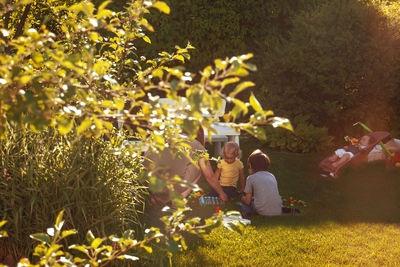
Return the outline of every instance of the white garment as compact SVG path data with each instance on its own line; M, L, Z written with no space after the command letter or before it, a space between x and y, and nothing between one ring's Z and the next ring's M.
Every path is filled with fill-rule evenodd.
M336 155L340 158L341 158L345 155L348 154L350 157L350 159L354 157L354 154L351 152L347 151L343 149L337 149L335 152Z

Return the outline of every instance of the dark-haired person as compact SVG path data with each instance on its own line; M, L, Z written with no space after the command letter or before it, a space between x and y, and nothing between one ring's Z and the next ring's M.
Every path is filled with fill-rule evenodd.
M241 198L243 215L246 217L257 214L265 216L274 216L281 215L282 211L282 201L279 192L277 182L273 174L267 171L270 165L270 160L268 156L260 150L254 150L248 158L247 162L248 166L249 174L246 181L246 185L244 191L246 195Z

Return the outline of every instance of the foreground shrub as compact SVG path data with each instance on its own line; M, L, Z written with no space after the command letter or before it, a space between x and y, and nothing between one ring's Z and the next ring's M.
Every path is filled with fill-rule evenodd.
M42 231L52 224L58 212L65 210L66 225L77 230L83 235L77 236L77 240L83 240L83 236L90 228L96 236L104 236L140 226L139 214L143 207L145 190L137 181L136 177L139 172L139 164L135 158L122 157L115 149L119 141L107 142L100 139L77 137L71 134L65 136L49 131L37 133L21 128L10 128L8 138L0 141L1 156L0 161L1 176L0 183L0 207L2 219L7 219L9 223L5 229L8 233L9 237L2 246L13 252L15 256L26 255L33 246L28 234Z
M179 137L183 130L193 139L201 125L210 136L217 116L203 116L204 112L213 115L222 107L223 99L233 108L222 117L230 126L250 132L257 137L264 138L262 127L269 124L291 129L288 120L275 117L271 110L265 110L252 92L247 102L235 97L255 83L241 79L257 69L249 60L254 56L250 54L214 60L214 64L206 66L198 75L185 71L181 64L190 59L189 50L194 48L189 44L183 48L177 46L175 52L160 52L157 57L150 59L144 57L136 47L137 41L151 42L146 34L155 30L144 16L154 9L169 15L170 9L165 2L156 0L140 1L127 1L125 10L116 13L106 7L112 1L104 1L97 9L91 0L79 1L49 1L40 7L43 12L51 12L52 16L32 18L30 11L38 1L0 1L0 32L0 56L2 63L0 70L0 123L0 137L5 140L2 145L1 188L2 214L9 222L7 230L13 243L5 246L17 249L15 254L22 254L29 250L30 244L24 237L30 233L48 226L47 218L52 218L61 209L65 210L66 222L81 233L90 228L96 236L105 236L110 228L122 233L125 225L136 221L135 205L142 200L141 196L142 188L134 183L136 162L114 153L114 147L101 140L102 136L114 134L112 120L125 125L130 135L135 135L142 145L151 148L153 153L158 153L167 147L172 151L189 157L190 152L185 139ZM191 187L178 177L171 179L159 179L148 174L149 189L171 189L171 200L179 210L165 219L173 226L163 230L173 239L168 239L169 254L184 246L177 244L186 228L175 230L186 225L172 218L181 216L186 203L181 194L173 191L174 184L181 183ZM20 133L7 128L7 123L28 124L29 128L44 133L36 134L29 131ZM162 104L157 99L164 96L175 102L174 107ZM13 18L23 13L15 29ZM248 116L248 122L234 123L244 116ZM53 134L47 127L53 127L60 134ZM225 91L228 85L233 87L233 91ZM91 136L100 140L86 139Z

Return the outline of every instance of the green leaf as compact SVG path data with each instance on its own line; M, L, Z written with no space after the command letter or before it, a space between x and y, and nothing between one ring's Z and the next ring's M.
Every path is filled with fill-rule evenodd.
M37 64L39 64L43 63L43 57L41 53L37 52L33 53L32 57L33 61Z
M243 64L243 66L251 71L257 71L257 67L253 64L249 63L245 64Z
M114 103L110 100L104 100L101 102L101 106L105 108L112 108L114 107Z
M243 77L248 75L249 73L246 69L241 67L238 67L234 69L227 75L232 76L238 76Z
M227 213L226 211L226 216L231 217L240 217L241 215L242 214L238 211L228 211Z
M32 239L37 240L43 243L49 244L51 242L50 237L43 233L38 233L34 234L30 235L30 236Z
M236 77L232 77L234 78L227 78L222 81L222 87L224 87L229 84L238 82L239 80L240 82L240 78Z
M64 210L61 210L58 215L56 219L56 220L55 224L58 229L58 230L62 227L63 222L62 220L64 212ZM60 224L61 226L61 227L58 228L58 227Z
M151 6L166 14L170 14L170 10L169 6L164 2L162 1L158 1Z
M141 247L145 249L147 253L152 253L152 248L148 246L142 245Z
M89 39L94 42L98 41L102 39L102 37L98 35L99 34L95 32L91 32L89 36Z
M91 243L91 247L95 249L97 249L101 244L104 240L104 239L99 238L95 238Z
M228 223L227 228L233 231L235 231L239 233L240 234L242 234L244 230L244 225L240 222L238 221L234 223L232 222Z
M241 92L246 89L246 88L255 86L255 84L253 82L249 81L245 81L241 83L236 86L235 90L231 92L229 96L233 98L234 97Z
M95 238L95 237L91 231L92 230L88 230L87 234L86 235L86 240L89 242L87 243L92 243Z
M172 191L171 190L170 195L171 200L176 207L180 208L184 208L186 201L185 201L180 193L176 191Z
M179 250L179 248L177 242L173 241L175 240L168 239L167 242L167 246L170 253L174 254L178 252Z
M64 238L68 236L73 235L78 233L78 231L77 231L73 229L71 230L62 231L61 236L61 238Z
M256 112L262 113L263 111L263 109L261 105L254 95L252 92L249 100L250 104Z
M264 141L267 140L266 130L264 128L255 126L248 126L250 127L245 127L244 130L246 131L257 138Z
M72 249L77 250L87 255L88 257L89 255L89 251L85 246L81 245L72 245L68 247L70 248L68 249Z
M120 111L124 109L125 104L125 100L122 98L120 98L114 97L113 100L118 110L120 110Z
M89 129L92 124L92 123L89 117L85 117L85 118L80 125L79 125L77 129L77 133L80 134L85 131Z
M142 39L146 42L150 44L151 44L151 41L149 37L145 35L141 37L143 38Z
M211 76L213 71L211 66L206 66L203 70L202 74L203 78L207 78Z
M183 250L187 250L187 246L184 238L183 237L180 241L181 243L181 247L182 245Z
M74 119L72 118L63 117L59 119L58 124L58 129L60 133L60 134L64 135L68 133L72 130L74 121Z
M97 18L100 18L108 16L110 12L113 13L109 10L106 10L107 5L111 3L111 0L107 0L105 1L98 7Z
M183 130L187 132L188 134L192 136L196 134L199 128L198 122L196 120L188 119L184 119L182 126Z
M123 238L126 239L130 239L134 237L134 231L130 229L131 230L126 230L123 234Z
M6 231L0 231L0 238L7 237L8 235Z
M247 60L253 57L253 54L251 53L247 53L249 54L244 54L240 56L239 55L239 59L241 59L243 61Z
M218 70L224 70L227 66L228 62L224 60L223 62L221 59L218 59L214 60L215 65Z
M149 189L153 192L158 192L162 191L165 187L166 186L166 182L164 180L160 179L155 176L151 176L149 179Z
M184 63L185 61L184 57L181 55L176 55L174 58Z
M152 76L155 77L157 77L161 80L163 76L164 72L163 73L162 69L158 68L159 69L155 69L152 73Z
M271 123L273 127L278 127L286 129L293 132L293 127L288 119L279 117L274 117L270 119L270 123Z
M235 105L235 109L236 108L239 110L237 111L242 111L244 114L245 116L248 112L248 109L245 103L237 99L233 99L232 101Z

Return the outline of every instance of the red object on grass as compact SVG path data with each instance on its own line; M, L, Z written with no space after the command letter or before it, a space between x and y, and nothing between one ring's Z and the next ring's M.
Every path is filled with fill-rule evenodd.
M396 166L400 161L400 153L396 152L398 153L394 153L396 154L391 158L391 162L392 166L398 167Z
M215 214L219 213L220 209L220 207L218 205L214 213Z

